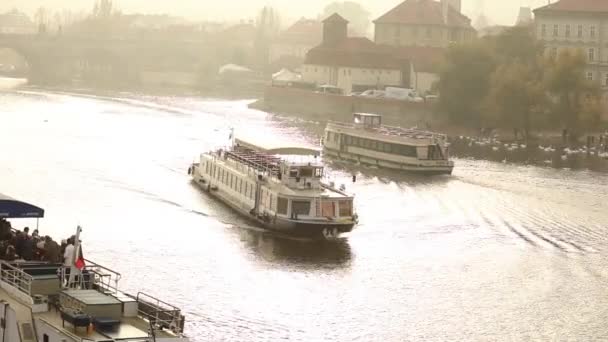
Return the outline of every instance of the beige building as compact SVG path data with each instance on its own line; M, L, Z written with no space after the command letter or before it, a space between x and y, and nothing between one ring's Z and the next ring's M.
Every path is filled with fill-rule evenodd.
M476 37L476 32L471 24L471 20L461 13L461 0L406 0L373 22L375 26L375 42L379 44L386 44L396 46L446 47L453 43L470 41Z
M346 94L355 91L361 91L369 89L383 89L387 86L407 87L411 85L409 77L411 69L411 64L408 60L400 58L395 52L385 46L381 46L364 37L348 37L348 21L337 14L335 14L323 21L323 39L321 44L312 49L307 53L305 62L301 69L303 82L319 85L329 85L339 87Z
M535 10L535 27L537 37L545 43L545 52L550 55L557 55L561 49L579 49L583 51L587 59L588 65L586 72L586 78L599 82L608 90L608 1L586 0L562 0Z
M297 58L303 60L309 50L321 43L322 39L322 24L319 20L303 19L305 18L299 20L279 35L273 42L270 48L270 61L271 63L282 58L289 57Z
M561 49L578 49L582 50L587 59L587 67L585 71L585 78L599 83L604 91L603 100L608 107L608 0L562 0L535 10L535 28L537 37L544 42L546 54L553 56L557 55ZM604 119L608 119L608 110Z

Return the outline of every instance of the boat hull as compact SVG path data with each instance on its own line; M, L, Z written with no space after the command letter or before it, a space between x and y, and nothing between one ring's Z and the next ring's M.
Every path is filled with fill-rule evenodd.
M324 150L324 155L335 159L353 162L360 164L374 166L387 169L403 171L410 173L429 175L451 175L454 168L453 162L443 162L444 165L431 165L403 163L399 163L377 159L371 158L367 156L359 155L347 152L338 151L325 147Z
M243 209L242 207L228 196L224 195L221 190L209 185L197 172L196 167L193 176L193 183L210 196L218 200L246 218L256 223L267 230L295 237L318 239L330 239L339 237L341 234L351 232L356 224L353 220L345 221L300 220L296 219L288 219L281 217L264 217Z

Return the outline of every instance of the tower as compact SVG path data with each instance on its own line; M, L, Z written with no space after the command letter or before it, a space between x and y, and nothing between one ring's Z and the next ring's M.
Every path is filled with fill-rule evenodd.
M531 7L520 7L520 9L516 25L521 26L527 25L531 23L533 20Z
M462 13L462 1L460 0L449 0L449 2L450 6L454 9L459 13Z
M323 45L334 45L347 38L347 28L349 22L338 14L335 13L323 21Z

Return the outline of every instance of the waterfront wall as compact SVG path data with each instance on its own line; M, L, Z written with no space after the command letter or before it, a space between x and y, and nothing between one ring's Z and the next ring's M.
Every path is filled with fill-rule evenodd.
M274 87L270 86L265 89L263 100L255 103L252 107L271 112L290 114L313 119L327 120L350 121L353 112L365 112L383 115L384 122L388 124L410 126L433 122L433 106L426 103L417 103L388 99L380 99L317 93L312 91L293 88Z

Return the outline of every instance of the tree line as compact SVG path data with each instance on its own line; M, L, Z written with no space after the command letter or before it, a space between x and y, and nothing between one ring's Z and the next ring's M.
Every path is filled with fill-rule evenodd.
M566 130L573 136L579 135L586 130L598 127L602 111L599 79L589 80L586 73L587 58L581 50L564 49L553 55L554 50L545 51L543 44L535 39L532 27L513 27L496 36L485 37L471 43L453 46L448 49L437 87L440 94L439 111L443 119L451 123L477 129L510 129L521 131L527 139L533 131L544 130Z

